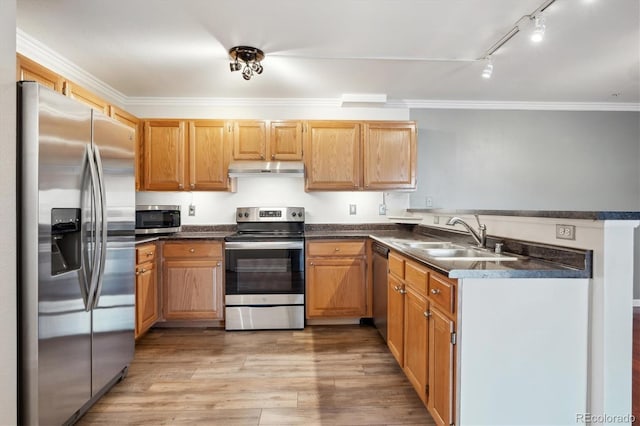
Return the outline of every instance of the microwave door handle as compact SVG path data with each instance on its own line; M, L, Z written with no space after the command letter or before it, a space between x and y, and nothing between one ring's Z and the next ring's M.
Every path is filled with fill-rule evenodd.
M90 265L85 265L85 268L90 268L90 272L89 287L87 293L87 302L85 308L86 311L90 311L93 305L93 301L98 281L98 272L100 257L98 238L98 208L99 200L98 198L99 192L97 176L97 170L91 146L87 145L86 153L87 155L87 163L90 174L91 202L91 231L93 247L93 253L92 260Z
M101 294L106 261L107 248L108 226L106 199L106 190L104 180L104 174L99 147L94 145L94 151L95 161L97 168L98 187L99 193L98 201L100 206L97 215L100 220L99 231L99 261L97 273L97 283L93 300L93 308L98 307L99 299Z

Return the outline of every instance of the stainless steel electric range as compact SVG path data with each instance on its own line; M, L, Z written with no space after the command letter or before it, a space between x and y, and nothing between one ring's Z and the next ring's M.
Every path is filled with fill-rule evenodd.
M305 289L304 274L304 207L243 207L236 210L237 233L225 238L225 330L300 329L304 328L304 293Z

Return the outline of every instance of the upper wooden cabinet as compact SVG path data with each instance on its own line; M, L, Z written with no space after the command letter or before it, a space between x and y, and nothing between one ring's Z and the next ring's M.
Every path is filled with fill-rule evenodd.
M229 133L226 122L221 120L198 120L189 122L189 190L224 190L228 188L228 175L227 171L229 160Z
M69 81L65 81L64 84L63 93L67 96L84 103L94 109L100 111L106 115L109 115L109 103L85 89Z
M241 120L233 123L233 158L236 160L262 160L266 159L267 131L268 122L257 120Z
M306 126L303 138L304 142L304 157L306 172L306 190L356 190L360 188L361 182L361 169L360 148L361 124L357 122L343 121L309 121Z
M17 53L17 59L16 63L17 71L17 81L25 80L28 81L35 81L40 84L53 90L62 93L63 91L64 80L61 76L33 61Z
M229 159L230 135L227 122L220 120L195 120L191 121L175 120L151 120L144 123L144 189L149 190L227 190L229 184L227 171Z
M113 105L110 105L109 110L109 116L114 119L134 129L135 133L135 186L136 192L142 188L142 153L140 121L138 118L119 108Z
M144 155L144 189L149 190L183 190L187 179L185 161L187 157L186 131L186 122L178 120L153 120L144 122L144 141L143 145Z
M268 158L274 161L287 161L289 160L298 161L302 160L303 156L302 127L302 122L298 121L292 121L280 120L280 121L270 121L269 145Z
M266 160L279 161L302 160L302 122L283 120L274 121L262 120L239 120L232 123L233 143L233 160Z
M414 189L416 185L416 128L414 122L366 122L363 128L363 153L364 189Z
M304 154L306 170L306 190L362 190L414 189L416 185L416 128L414 122L367 122L331 121L316 122L312 121L306 127L304 134Z

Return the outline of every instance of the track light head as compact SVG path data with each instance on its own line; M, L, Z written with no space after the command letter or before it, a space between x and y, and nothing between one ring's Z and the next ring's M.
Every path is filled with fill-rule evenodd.
M545 22L544 18L540 16L535 16L535 25L534 29L531 34L531 41L538 43L543 40L546 28Z
M239 64L237 60L235 62L231 62L230 65L230 70L231 72L238 71L241 69L241 65Z
M491 57L487 57L486 59L485 57L485 66L482 72L482 77L485 79L490 79L492 75L494 66Z

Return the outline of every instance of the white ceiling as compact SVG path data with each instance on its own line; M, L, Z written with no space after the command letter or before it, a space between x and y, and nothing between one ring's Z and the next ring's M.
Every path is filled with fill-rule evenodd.
M129 98L152 97L256 98L340 98L342 94L386 94L389 100L463 100L476 101L640 103L640 0L558 0L544 11L547 29L544 41L536 45L529 41L530 19L522 17L538 9L544 0L239 0L114 0L104 1L72 0L17 0L17 28ZM230 73L227 50L236 45L252 45L265 51L264 73L246 82L239 72ZM495 67L492 80L480 78L484 63L478 59L519 21L521 31L493 55Z

